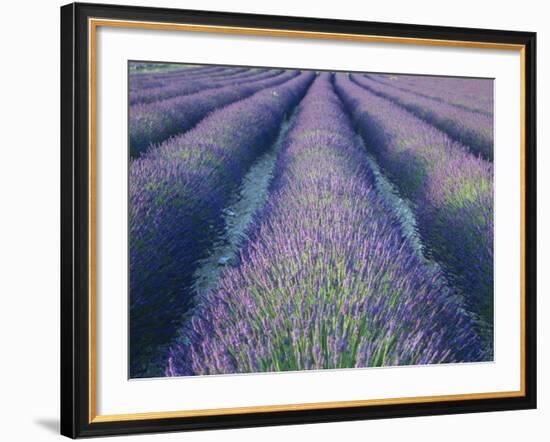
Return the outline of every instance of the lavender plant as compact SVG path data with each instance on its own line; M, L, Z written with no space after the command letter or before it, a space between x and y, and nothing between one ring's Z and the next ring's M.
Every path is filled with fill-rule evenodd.
M427 253L441 264L449 281L460 289L467 308L476 319L478 328L483 335L488 353L492 353L493 307L493 167L491 163L469 153L466 147L452 140L446 135L397 105L357 85L345 75L338 74L335 79L335 88L351 115L369 150L373 152L381 165L404 197L411 201L418 223L420 233L427 247Z
M442 102L427 98L386 85L361 75L351 75L351 79L357 84L380 96L391 100L449 135L456 140L461 142L469 147L473 153L478 154L489 160L493 160L493 120L492 116L475 112L471 112Z
M130 273L130 348L132 377L140 377L147 373L160 374L149 368L160 358L161 346L169 341L182 315L191 304L191 277L199 259L203 256L214 233L221 225L221 213L231 193L253 161L274 142L284 117L299 103L315 74L289 72L279 83L263 84L262 90L249 97L214 111L189 132L169 140L130 163L129 182Z
M439 271L427 267L401 233L397 219L375 190L364 150L357 143L356 136L338 98L333 91L329 74L322 74L311 87L302 102L278 162L267 205L251 232L249 241L244 245L238 265L225 271L216 290L203 294L170 351L166 371L166 376L420 364L483 360L484 356L470 318L451 295Z
M207 90L188 95L166 99L146 104L138 104L130 106L129 117L129 127L130 153L132 157L136 157L144 151L151 144L160 142L173 135L182 133L190 129L210 112L218 108L247 97L265 88L273 87L299 75L299 71L287 71L274 77L244 84L211 90Z

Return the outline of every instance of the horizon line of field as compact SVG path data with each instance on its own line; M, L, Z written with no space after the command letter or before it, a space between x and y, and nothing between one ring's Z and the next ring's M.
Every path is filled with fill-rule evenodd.
M236 100L236 101L226 105L220 107L214 110L213 112L221 111L225 108L235 104L241 101L245 101L251 98L256 95L260 94L268 89L272 88L272 86L266 86L265 88L261 89L249 96L240 100ZM155 154L149 151L159 148L163 143L154 146L154 148L150 148L148 152L143 155L145 156L149 155L150 156ZM181 136L188 132L189 130L181 134L176 135L171 139L167 141L169 142L173 139ZM199 120L193 127L197 127L201 124L202 120ZM292 78L282 83L282 85L286 84L292 80ZM346 107L341 100L341 97L339 97L340 102L342 102L342 107L344 108ZM295 104L296 107L300 106L301 101ZM404 109L404 112L410 113L410 112ZM381 168L384 170L384 174L386 174L385 168ZM207 115L213 116L212 112ZM397 102L396 105L402 108ZM331 79L333 77L331 73L330 75ZM385 99L387 101L393 101L389 100ZM333 87L334 90L334 86Z
M473 109L477 106L473 103L478 96L471 98L466 104L449 102L445 97L434 93L432 97L428 97L413 91L407 91L395 85L388 85L376 78L378 74L362 73L361 76L365 77L399 92L417 95L419 99L423 99L429 103L427 110L410 99L404 103L394 95L384 93L363 82L354 80L360 85L406 109L410 112L446 133L452 138L466 145L474 155L482 155L485 159L492 160L493 155L492 150L493 137L492 124L492 115ZM141 104L148 106L149 112L158 118L162 112L166 113L166 104L174 104L173 100L188 100L187 107L199 106L205 99L204 94L209 92L213 93L240 86L244 83L254 83L265 79L263 77L258 80L253 77L264 74L272 73L277 69L264 69L250 68L252 78L244 77L240 82L238 76L235 83L224 85L220 83L216 83L210 87L195 89L189 93L184 92L151 101L135 103L129 106L130 157L134 158L143 152L149 146L143 146L144 142L135 141L136 133L141 127L155 125L141 115L133 125L133 113L142 113L143 109ZM221 102L219 106L210 106L199 115L193 117L190 122L179 119L180 129L173 128L169 129L157 129L165 132L157 136L149 133L149 137L140 133L140 138L146 139L153 138L152 145L162 142L171 136L175 136L190 129L195 125L211 111L220 107L245 98L251 95L245 93ZM458 112L461 119L466 119L466 126L456 127L456 118L440 118L434 110L434 106L445 107L447 112ZM490 119L491 128L490 133L481 133L479 127L471 127L481 120ZM233 71L233 67L216 66L216 75L222 75L224 71ZM275 79L288 72L303 72L299 70L279 70L278 74L274 75ZM453 80L458 81L466 79L455 77L436 77L442 80ZM212 71L210 69L203 77L201 82L203 86ZM185 68L177 72L186 78ZM164 105L164 107L156 111L151 107ZM491 95L485 98L492 104L492 90ZM404 75L395 75L400 78L407 78L412 76ZM358 73L351 73L351 78L355 79ZM175 76L174 72L170 72L166 75ZM417 77L421 80L432 77ZM262 89L258 83L259 88L254 93ZM163 87L170 89L169 84ZM147 74L137 74L143 77ZM269 83L264 87L270 87Z
M451 76L443 74L403 73L399 73L387 71L365 71L361 70L308 68L277 66L238 65L216 64L171 63L170 63L166 64L176 64L187 65L190 67L163 71L154 71L142 72L129 70L129 76L135 79L142 78L149 76L170 74L177 75L192 74L200 75L201 73L208 74L207 69L211 69L217 71L228 69L245 68L243 69L276 70L280 69L285 70L299 70L303 72L324 73L342 73L389 76L395 76L417 78L421 79L426 78L441 80L449 79L456 80L475 80L492 81L496 77L470 76ZM128 60L129 65L133 63L140 63L139 61L133 60ZM196 67L196 72L192 72L192 68L194 71ZM162 61L157 63L164 64Z

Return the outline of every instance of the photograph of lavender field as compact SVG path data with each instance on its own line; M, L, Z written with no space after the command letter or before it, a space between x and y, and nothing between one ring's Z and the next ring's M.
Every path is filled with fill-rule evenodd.
M337 72L255 67L129 62L128 76L129 170L129 378L141 378L485 362L493 361L493 125L493 79L359 72Z

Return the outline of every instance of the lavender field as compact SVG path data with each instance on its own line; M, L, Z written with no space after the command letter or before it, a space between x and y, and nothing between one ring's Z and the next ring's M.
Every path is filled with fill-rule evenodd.
M391 74L324 72L245 67L131 63L129 77L129 317L130 327L129 376L135 378L481 362L493 361L493 80Z

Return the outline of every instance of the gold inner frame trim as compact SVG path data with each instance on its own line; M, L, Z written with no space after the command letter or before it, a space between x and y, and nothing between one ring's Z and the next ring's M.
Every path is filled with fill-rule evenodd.
M526 312L525 299L525 261L526 257L525 242L525 132L526 128L525 115L526 101L525 68L525 46L519 44L414 38L351 34L240 27L100 19L90 18L88 22L89 50L88 58L89 128L89 258L89 403L88 421L93 423L207 416L213 416L290 411L318 410L334 408L340 408L468 400L476 400L520 397L525 396L525 341L526 335L525 316ZM278 37L286 37L379 43L490 49L518 51L520 56L520 200L521 219L520 236L520 390L514 391L460 394L326 402L205 409L103 415L96 415L96 218L96 28L101 26L106 27L144 29Z

